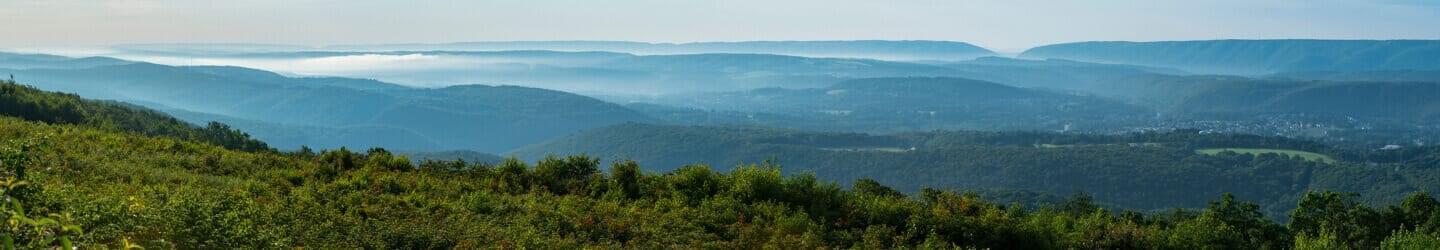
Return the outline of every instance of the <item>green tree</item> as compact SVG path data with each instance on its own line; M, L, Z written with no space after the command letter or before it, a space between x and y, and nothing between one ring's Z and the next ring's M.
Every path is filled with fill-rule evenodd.
M1201 215L1202 219L1211 219L1216 220L1237 231L1241 237L1238 241L1229 243L1225 248L1240 249L1280 249L1284 247L1283 242L1289 242L1290 240L1285 228L1265 218L1261 212L1259 206L1253 203L1237 201L1233 194L1225 193L1220 200L1211 202Z
M550 192L558 194L585 193L580 188L599 172L599 159L590 157L583 155L575 155L563 157L556 157L552 155L541 160L537 164L533 173L537 181L546 187Z
M902 197L904 194L894 189L884 185L872 179L867 178L863 178L855 181L852 188L856 193L863 194L880 196L891 197Z
M613 163L610 169L611 178L628 199L635 199L641 196L640 178L642 174L639 164L632 160L626 160Z
M1298 205L1290 214L1290 222L1287 227L1298 237L1303 235L1312 240L1325 240L1332 236L1335 240L1356 248L1376 246L1385 235L1384 227L1376 224L1383 221L1377 213L1367 207L1361 205L1352 198L1357 195L1326 191L1328 192L1308 192L1299 200Z

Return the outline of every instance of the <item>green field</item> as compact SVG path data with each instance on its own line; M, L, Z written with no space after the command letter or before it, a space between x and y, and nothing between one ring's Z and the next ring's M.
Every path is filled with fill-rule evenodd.
M858 152L881 152L900 153L907 152L913 150L913 149L902 148L898 147L857 147L853 148L821 148L822 150L833 151Z
M1201 149L1195 151L1199 154L1213 155L1221 153L1219 152L1229 151L1244 154L1249 154L1256 155L1268 153L1273 153L1300 157L1308 160L1317 161L1325 163L1335 163L1334 159L1326 155L1312 152L1295 150L1281 149L1246 148L1211 148L1209 149Z

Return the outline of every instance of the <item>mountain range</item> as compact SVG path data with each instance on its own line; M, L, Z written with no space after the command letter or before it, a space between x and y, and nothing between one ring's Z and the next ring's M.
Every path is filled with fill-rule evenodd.
M1051 58L1106 63L1116 63L1176 68L1196 73L1219 74L1257 75L1296 71L1362 71L1385 70L1440 70L1440 62L1434 59L1440 56L1440 41L1428 40L1207 40L1203 41L1122 42L1084 42L1047 45L1027 50L1018 56L1024 58Z
M469 85L434 89L406 87L370 80L343 78L292 78L257 70L229 67L181 67L142 63L83 68L36 68L21 70L3 70L23 77L27 83L49 90L76 93L94 98L125 101L176 114L183 119L198 122L215 120L233 124L281 148L293 149L304 145L327 148L344 146L362 148L386 145L397 148L415 150L447 150L464 149L497 152L583 129L630 121L652 121L648 117L617 105L569 93L524 87Z
M478 42L390 44L364 44L317 46L278 45L272 44L129 44L110 46L119 53L183 56L225 56L258 53L262 54L313 51L356 52L434 51L476 52L517 51L614 52L647 55L705 54L767 54L812 57L843 58L863 58L906 61L956 61L996 55L993 51L963 42L912 40L897 41L891 40L856 40L852 41L751 41L729 42L661 43L618 41L500 41Z

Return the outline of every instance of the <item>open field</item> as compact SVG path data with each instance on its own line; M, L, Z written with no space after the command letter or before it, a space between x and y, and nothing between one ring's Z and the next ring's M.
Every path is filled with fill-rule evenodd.
M1196 150L1196 153L1210 155L1218 154L1225 151L1230 151L1243 154L1251 154L1256 155L1268 153L1273 153L1292 156L1295 156L1314 161L1319 161L1325 163L1333 163L1336 161L1329 156L1317 153L1304 151L1283 149L1246 148L1211 148L1209 149L1202 149Z
M914 149L903 148L899 147L854 147L852 148L822 148L822 150L833 151L860 152L880 152L901 153L910 151Z

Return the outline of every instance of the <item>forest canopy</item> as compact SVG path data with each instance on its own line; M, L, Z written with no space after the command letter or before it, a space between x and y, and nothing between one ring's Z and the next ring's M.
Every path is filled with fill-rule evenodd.
M1106 208L1088 195L1078 194L1059 202L1028 206L1018 202L998 202L964 190L927 189L906 194L873 179L858 179L848 186L808 174L783 174L778 163L760 162L719 170L699 164L663 172L645 171L639 162L577 155L544 157L532 163L512 158L496 163L427 160L419 163L384 149L279 152L235 150L197 137L146 134L99 123L82 114L73 116L8 115L0 120L0 179L4 179L5 219L12 223L0 231L6 242L22 248L70 247L237 248L473 248L483 246L519 248L574 248L585 247L636 248L964 248L1087 249L1144 248L1184 249L1211 248L1271 249L1324 247L1425 249L1440 246L1440 203L1427 193L1414 193L1395 205L1368 206L1353 194L1310 191L1297 199L1285 222L1267 219L1259 205L1226 194L1216 197L1202 209L1177 209L1153 212ZM94 104L54 101L29 106L49 110L69 110ZM52 93L23 92L45 98L28 97L23 100L64 100ZM171 124L162 119L148 119L140 125ZM134 120L123 116L152 113L111 113L121 120ZM10 86L8 94L28 90Z

